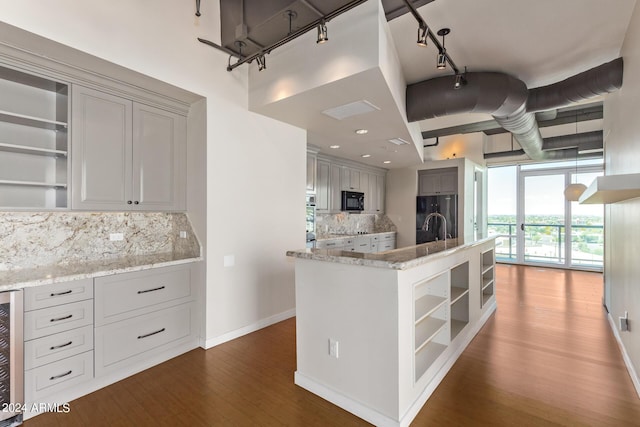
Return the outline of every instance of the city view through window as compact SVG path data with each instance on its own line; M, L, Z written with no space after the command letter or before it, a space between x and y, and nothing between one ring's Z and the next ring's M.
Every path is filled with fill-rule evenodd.
M564 189L569 182L580 182L588 186L595 177L602 175L601 165L584 172L575 173L575 162L573 168L558 163L555 168L535 168L531 166L510 166L489 168L488 177L488 230L490 235L496 235L496 259L509 262L553 264L568 267L602 269L604 248L603 205L581 205L577 202L567 202L564 197Z

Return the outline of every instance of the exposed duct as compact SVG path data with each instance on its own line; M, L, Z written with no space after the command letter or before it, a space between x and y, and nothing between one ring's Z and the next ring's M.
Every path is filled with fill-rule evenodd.
M527 102L527 112L535 112L564 107L579 102L620 89L623 81L623 58L617 59L553 84L536 88L529 90L529 96Z
M464 90L453 90L453 76L439 77L407 86L407 119L411 122L452 114L467 113L489 113L505 129L511 132L527 155L533 160L564 158L562 153L542 150L543 143L534 112L562 107L606 93L613 92L621 87L622 82L623 60L619 59L571 77L556 84L547 86L530 91L522 81L506 74L493 72L466 73L468 83ZM529 103L530 93L535 92L535 100Z

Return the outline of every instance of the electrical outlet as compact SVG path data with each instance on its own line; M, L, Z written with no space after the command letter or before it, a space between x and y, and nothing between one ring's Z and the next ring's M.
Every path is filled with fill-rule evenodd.
M338 359L339 357L339 343L337 340L329 339L329 356Z
M124 240L124 236L123 233L110 233L109 237L110 239L110 241L122 241Z
M619 327L620 331L627 331L629 330L628 317L628 313L626 310L625 313L624 317L619 317Z
M179 237L185 239L187 238L187 232L185 231L180 231L179 233Z

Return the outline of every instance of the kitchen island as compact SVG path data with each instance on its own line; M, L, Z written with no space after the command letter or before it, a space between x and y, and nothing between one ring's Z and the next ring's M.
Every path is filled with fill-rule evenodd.
M290 250L287 255L295 258L297 366L295 383L352 413L378 426L408 426L462 352L495 310L495 274L494 237L473 237L434 242L378 253L363 253L323 249Z

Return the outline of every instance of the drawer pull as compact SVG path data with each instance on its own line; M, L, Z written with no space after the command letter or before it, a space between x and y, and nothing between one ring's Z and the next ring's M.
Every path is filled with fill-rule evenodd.
M66 347L72 344L73 342L74 341L70 341L64 344L53 346L50 347L50 350L55 350L61 348Z
M51 293L50 296L53 297L64 295L66 295L72 293L72 290L67 290L67 291L55 293Z
M162 329L146 334L138 336L138 337L136 338L141 339L157 334L165 331L166 329L167 328L162 328Z
M73 315L71 314L68 315L63 317L50 319L50 322L55 322L69 319L73 317Z
M160 286L160 287L144 290L139 291L136 293L141 294L156 291L160 290L165 289L165 286Z
M62 374L50 377L51 382L52 381L69 375L72 373L72 370L69 370L69 371Z

